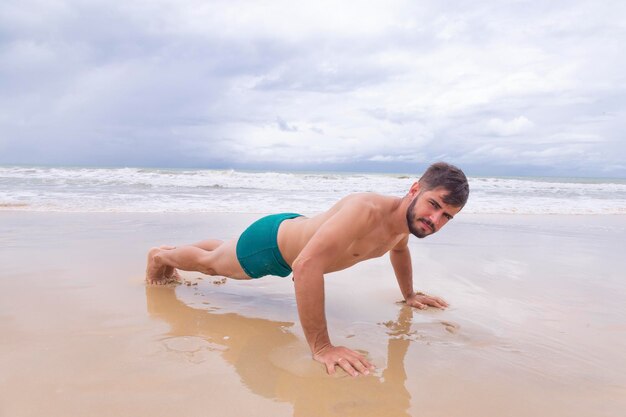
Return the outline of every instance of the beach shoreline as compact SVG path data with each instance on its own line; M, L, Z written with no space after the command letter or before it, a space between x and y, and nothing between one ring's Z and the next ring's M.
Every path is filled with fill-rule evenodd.
M143 284L146 251L153 245L190 243L207 238L231 239L261 214L221 213L65 213L2 210L0 214L0 260L4 268L0 282L0 369L0 411L7 415L109 415L115 412L145 415L205 415L208 409L216 415L383 415L495 415L526 416L530 414L617 416L626 408L626 363L622 354L626 346L626 285L620 277L626 265L620 250L626 234L626 215L513 215L461 214L440 233L424 240L410 239L417 290L439 294L452 304L449 310L418 312L396 303L401 297L387 257L364 262L351 269L326 276L327 313L332 341L365 351L378 368L374 375L357 378L326 376L322 366L311 360L298 320L290 279L270 277L248 282L227 282L193 273L182 274L190 284L163 288Z

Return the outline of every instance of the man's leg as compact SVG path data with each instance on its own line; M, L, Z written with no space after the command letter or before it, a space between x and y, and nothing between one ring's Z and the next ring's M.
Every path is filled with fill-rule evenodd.
M222 244L225 243L221 240L213 239L208 239L210 240L205 240L195 243L191 245L208 251L212 251L214 250Z
M159 265L151 260L159 251L178 249L174 246L163 245L157 248L153 248L149 251L147 264L148 266L146 274L146 280L150 283L167 283L173 281L180 281L180 276L174 267L166 265ZM224 242L222 240L210 239L191 244L190 246L194 246L209 251L214 250Z
M175 268L187 271L197 271L209 275L218 275L238 279L249 279L241 267L236 255L236 248L237 240L232 240L221 243L215 240L209 240L192 245L177 247L173 249L166 249L154 248L149 252L147 273L146 278L149 283L159 283L168 279L164 274L168 268Z

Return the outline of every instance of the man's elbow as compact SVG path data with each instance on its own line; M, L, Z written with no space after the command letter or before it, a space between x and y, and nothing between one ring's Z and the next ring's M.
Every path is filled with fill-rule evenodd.
M390 256L394 257L395 256L411 255L410 254L410 252L408 246L404 246L399 248L394 248L390 250Z
M310 257L304 257L298 256L294 261L292 265L294 280L295 281L301 280L313 276L319 276L323 275L323 269L321 266L319 261L317 261Z

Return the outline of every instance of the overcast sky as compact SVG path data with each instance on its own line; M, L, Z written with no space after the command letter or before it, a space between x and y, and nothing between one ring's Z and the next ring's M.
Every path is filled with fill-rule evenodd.
M17 164L338 170L411 172L439 159L455 163L472 175L550 175L626 177L626 2L621 1L323 1L69 0L63 1L3 0L0 4L0 164Z

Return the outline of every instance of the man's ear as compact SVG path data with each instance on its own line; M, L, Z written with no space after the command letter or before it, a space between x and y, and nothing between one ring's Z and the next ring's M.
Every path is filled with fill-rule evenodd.
M414 182L411 187L409 191L409 195L413 197L414 196L418 194L420 190L420 186L419 182Z

